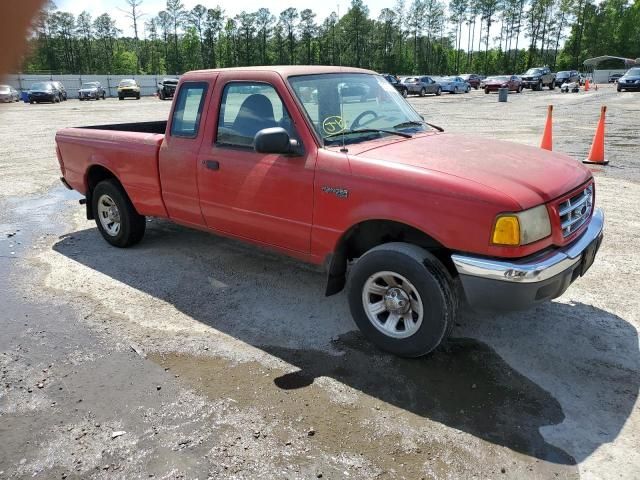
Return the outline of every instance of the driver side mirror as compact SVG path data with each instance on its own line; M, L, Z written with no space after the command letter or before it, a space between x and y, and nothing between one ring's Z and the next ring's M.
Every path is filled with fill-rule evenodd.
M300 154L300 150L298 141L290 138L289 135L285 129L280 127L275 127L273 128L268 128L258 131L254 138L254 150L259 153L269 154L298 155Z

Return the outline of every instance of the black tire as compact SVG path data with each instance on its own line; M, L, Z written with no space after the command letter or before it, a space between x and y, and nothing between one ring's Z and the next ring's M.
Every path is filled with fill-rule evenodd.
M405 357L417 357L428 354L444 341L453 328L458 309L458 295L453 279L442 263L424 249L407 243L387 243L374 248L365 253L354 265L349 275L347 292L351 313L355 322L365 337L382 349L394 354ZM393 272L408 280L422 300L423 320L412 335L403 338L395 338L376 327L365 311L363 291L370 277L385 271ZM376 302L375 294L371 294L369 302Z
M114 179L109 179L101 182L93 189L92 196L92 209L97 227L105 240L112 245L121 248L125 248L140 242L144 235L146 226L146 220L144 216L138 214L125 191L118 181ZM107 231L100 219L100 213L98 209L98 203L103 200L105 196L109 197L114 202L120 217L120 228L117 234L112 234Z
M402 89L402 94L403 98L407 98L408 96L408 89L404 88L406 89Z
M555 90L555 82L552 82L549 86L549 90Z
M480 89L479 88L479 86L477 85L474 87L472 87L476 90Z
M617 90L617 92L622 92L622 90L618 85Z
M543 87L543 85L541 81L537 83L535 90L537 91L541 91Z
M34 100L29 100L29 102L30 104L34 104Z
M136 100L140 100L140 98L141 98L139 94L136 96Z
M442 91L441 87L437 87L439 88L437 89L435 94L436 96L440 96L442 92Z
M120 101L124 100L124 97L122 96L120 96L118 97Z
M420 89L419 95L420 97L424 97L426 94L426 90L424 87Z
M158 93L158 98L161 100L165 100L165 96L163 91L161 89Z
M489 94L490 92L491 91L487 88L485 88L484 92L486 93L484 94Z

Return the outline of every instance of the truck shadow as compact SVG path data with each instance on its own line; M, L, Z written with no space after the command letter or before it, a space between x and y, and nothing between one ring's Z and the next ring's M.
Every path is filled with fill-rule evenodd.
M513 368L485 342L472 338L452 338L445 347L427 357L413 360L401 359L379 351L360 336L350 318L344 297L323 298L323 276L295 261L266 253L233 241L155 220L150 226L144 241L135 248L120 250L106 246L95 228L75 232L56 243L53 250L83 265L170 304L193 319L261 349L300 369L277 378L274 385L282 389L304 388L321 376L331 377L359 391L410 412L524 454L558 464L573 465L589 457L600 445L614 441L629 417L637 400L640 380L640 356L636 329L622 318L589 305L548 303L526 314L523 320L520 314L497 316L470 314L452 335L482 338L496 347L514 350L521 371L526 371L529 378ZM531 379L541 379L561 394L562 403ZM572 424L564 428L565 412L570 412ZM488 334L476 335L469 332L482 330L486 321ZM553 438L556 446L544 439Z

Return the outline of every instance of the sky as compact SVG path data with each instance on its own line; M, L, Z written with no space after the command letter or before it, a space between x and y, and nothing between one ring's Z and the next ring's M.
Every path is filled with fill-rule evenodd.
M181 0L186 8L190 9L199 3L208 8L212 8L218 5L222 8L227 16L234 16L244 10L252 12L264 6L276 15L283 10L292 6L300 10L311 8L317 14L316 21L319 23L339 8L340 16L346 12L350 4L350 0L320 2L312 0L273 0L263 3L253 2L245 0ZM85 10L89 11L94 18L103 13L107 12L115 19L118 25L125 35L132 35L131 22L120 9L127 9L126 0L53 0L59 10L70 12L76 15ZM393 8L395 0L365 0L365 4L370 8L370 17L377 18L382 8ZM149 14L144 20L164 9L166 4L166 0L143 0L140 10Z

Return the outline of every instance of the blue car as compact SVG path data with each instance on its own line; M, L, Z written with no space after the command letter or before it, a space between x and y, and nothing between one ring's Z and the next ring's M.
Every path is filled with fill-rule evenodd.
M624 90L631 91L633 90L640 91L640 67L636 67L628 70L623 76L618 79L617 86L617 91L620 92Z
M441 87L443 92L445 91L453 94L460 93L468 93L471 89L471 85L459 76L451 76L447 77L442 77L437 80Z

